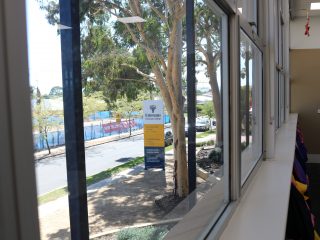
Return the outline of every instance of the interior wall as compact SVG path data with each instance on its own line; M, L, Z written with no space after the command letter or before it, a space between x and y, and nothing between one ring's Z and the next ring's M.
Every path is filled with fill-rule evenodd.
M319 141L320 133L320 49L291 49L290 55L291 95L291 112L295 112L299 113L300 126L301 126L305 139L305 143L309 154L320 154L320 145ZM320 45L320 37L319 40L319 47Z
M290 49L316 49L320 48L320 16L311 16L310 19L310 36L308 37L304 35L306 22L307 22L306 17L302 17L296 18L292 21L290 23Z

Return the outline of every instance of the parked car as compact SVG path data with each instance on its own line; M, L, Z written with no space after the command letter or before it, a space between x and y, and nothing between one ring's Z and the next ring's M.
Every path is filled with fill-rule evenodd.
M188 137L188 124L186 122L185 127L185 136Z
M216 119L214 117L211 121L213 127L217 126L216 125Z
M165 129L165 135L164 133L165 140L164 138L165 142L165 146L168 146L173 144L173 134L171 129Z
M209 119L205 118L197 118L196 121L196 131L208 131L210 128L210 123Z

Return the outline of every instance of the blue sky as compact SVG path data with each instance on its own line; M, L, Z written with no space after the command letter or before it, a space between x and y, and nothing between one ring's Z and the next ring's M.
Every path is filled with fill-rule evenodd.
M39 9L39 3L35 0L26 0L27 8L27 25L28 41L29 63L29 80L31 86L38 86L42 94L48 94L50 90L53 86L62 86L61 61L60 37L57 33L57 27L49 24L48 23L45 17L45 12Z

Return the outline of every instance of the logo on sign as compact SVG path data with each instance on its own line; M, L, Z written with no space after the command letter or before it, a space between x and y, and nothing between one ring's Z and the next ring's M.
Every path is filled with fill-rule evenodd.
M157 108L156 105L150 105L150 109L152 112L153 114L156 108Z

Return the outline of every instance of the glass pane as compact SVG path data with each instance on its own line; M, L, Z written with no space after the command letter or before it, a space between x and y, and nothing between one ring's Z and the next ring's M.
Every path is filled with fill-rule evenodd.
M280 90L280 74L276 69L275 72L275 100L274 106L275 104L275 119L276 129L278 129L279 128L281 124L280 123L280 102L279 98Z
M69 208L67 193L67 184L66 161L64 143L65 142L64 131L63 101L62 97L63 93L62 86L61 59L60 37L57 33L57 26L49 24L46 12L40 9L41 3L37 1L26 1L27 5L27 24L30 85L32 104L33 123L34 153L37 187L39 210L39 218L41 234L41 239L70 239ZM57 7L57 15L60 11Z
M198 151L205 149L204 154L198 156L197 190L189 195L185 126L186 108L184 104L186 97L186 54L184 1L176 1L174 6L165 1L146 1L137 2L124 0L101 6L95 2L86 1L81 4L81 37L83 92L84 136L86 143L86 166L88 193L88 212L90 237L105 233L109 238L141 231L150 235L158 234L160 239L210 190L215 189L214 206L211 213L213 219L217 212L226 206L228 199L228 124L222 124L228 121L227 16L211 1L197 1L196 6L196 13L200 20L211 25L210 29L197 25L198 45L204 48L210 59L206 59L198 51L199 59L208 64L197 65L198 70L197 79L207 85L207 108L201 107L199 113L203 116L197 120L198 130L205 131L197 133ZM43 238L67 239L71 236L68 218L68 202L64 182L57 186L59 192L43 211L46 215L41 220ZM59 8L58 1L40 1L47 22L66 29L59 25ZM50 158L46 164L65 169L65 159L64 154ZM46 182L49 178L65 178L64 174L55 169L47 173ZM146 100L158 100L145 109ZM152 116L159 122L155 124L148 122ZM60 96L62 90L57 88L53 91ZM143 223L149 223L150 227L140 228ZM63 130L63 121L57 128ZM164 109L163 117L157 112ZM59 30L54 33L59 39ZM133 226L133 231L124 229ZM54 72L59 74L61 79L61 70ZM148 239L143 235L138 239ZM212 45L204 44L208 40ZM159 224L163 220L167 223ZM55 159L60 159L58 164Z
M279 101L280 107L279 106L280 111L280 119L281 123L284 123L285 117L285 79L284 74L281 73L280 76L280 103Z
M240 110L241 132L241 179L243 184L258 160L259 160L262 154L262 108L263 104L262 99L262 53L241 29L240 42Z
M227 46L228 40L228 35L227 31L228 27L227 16L211 1L196 1L196 61L197 99L197 113L198 117L196 121L197 141L198 150L197 151L197 166L209 174L205 184L212 183L211 188L215 190L216 197L213 201L215 209L218 209L228 201L228 143L228 104L228 71L227 67L228 57L228 50ZM203 128L204 122L208 122L208 129ZM220 189L219 185L224 186Z
M252 25L253 28L257 33L258 29L258 1L256 0L238 0L237 3L238 10L242 15L242 16L246 18L248 22Z
M207 35L212 41L212 49L205 49L214 57L218 52L214 69L210 74L217 77L215 84L217 111L221 113L214 115L211 85L206 92L200 95L206 98L207 108L200 112L197 121L197 138L198 150L203 149L206 156L199 154L203 161L197 162L203 167L197 178L197 190L189 195L185 184L188 176L185 164L187 139L185 135L188 127L184 125L187 107L183 105L182 97L186 98L186 57L185 26L184 15L180 15L180 20L176 21L174 15L179 13L179 8L174 8L165 1L150 1L137 3L141 12L137 10L132 1L121 1L107 9L92 4L88 16L93 12L99 12L100 16L93 16L92 20L82 23L82 40L84 88L84 100L94 97L105 102L104 108L95 112L108 111L110 114L108 118L95 120L102 127L103 137L95 140L90 128L85 135L92 136L89 142L101 141L101 145L86 149L86 160L88 179L98 179L103 181L88 183L88 200L90 235L93 236L101 232L109 232L116 228L112 236L127 234L125 228L134 225L134 231L144 231L139 228L140 223L155 223L153 228L147 231L168 232L205 194L215 186L222 191L217 192L213 214L224 205L228 191L223 189L228 179L225 175L228 163L224 164L225 150L227 146L223 145L223 135L228 133L224 131L222 122L225 115L221 98L228 98L223 93L222 72L226 66L222 64L222 38L227 42L226 36L222 36L222 23L227 30L226 16L221 13L217 14L213 5L202 1L196 3L196 12L206 17L207 23L213 24L211 32L199 26L199 43L203 44ZM156 130L148 118L153 112L146 113L147 100L162 100L165 110L165 118L171 121L165 124L164 136L165 168L151 166L149 160L150 146L149 131L151 126L153 136L157 138ZM199 67L199 74L202 78L198 80L204 82L208 86L207 67ZM212 151L212 161L208 163L208 151ZM158 151L162 146L152 146L152 151ZM123 9L131 9L131 18L126 18L129 13ZM162 221L168 221L168 224L161 225L155 224ZM95 165L98 166L95 173L90 171ZM134 121L134 127L130 129L130 121ZM176 5L183 7L182 0ZM86 122L92 121L89 114ZM155 103L154 112L158 109ZM103 175L102 179L95 177ZM104 39L103 43L98 41Z

